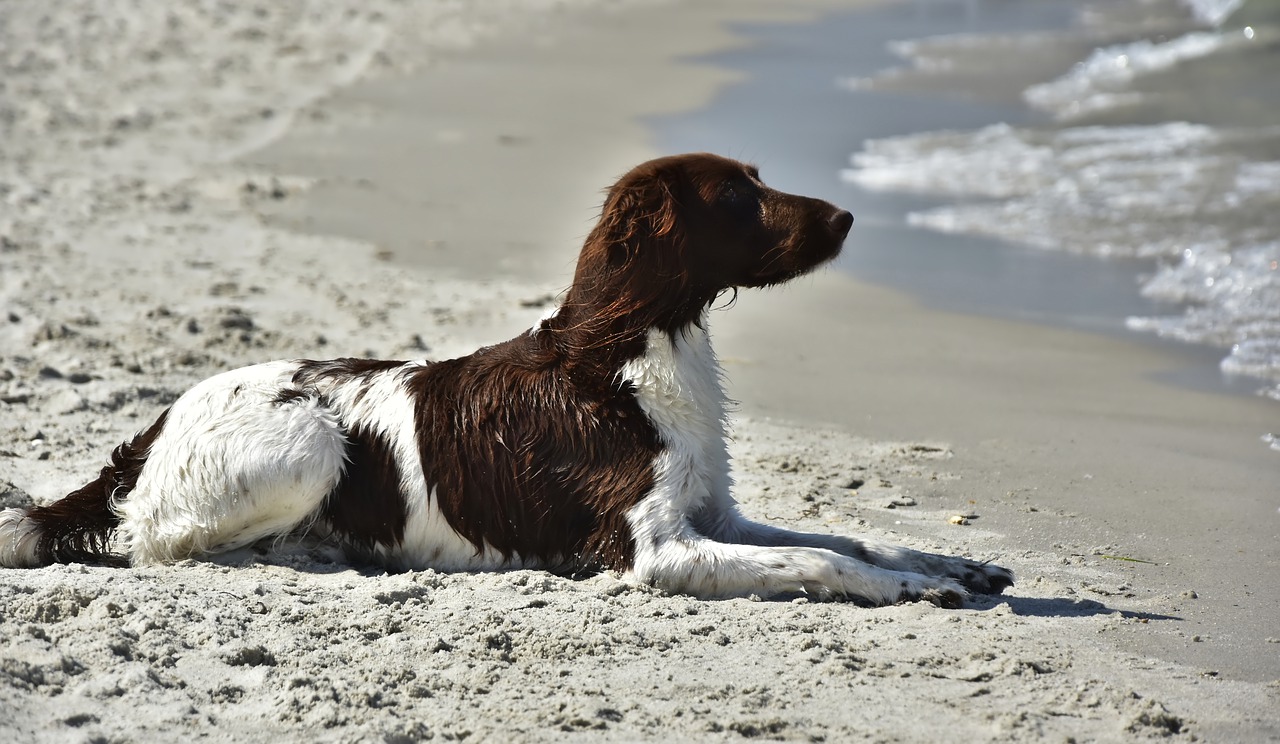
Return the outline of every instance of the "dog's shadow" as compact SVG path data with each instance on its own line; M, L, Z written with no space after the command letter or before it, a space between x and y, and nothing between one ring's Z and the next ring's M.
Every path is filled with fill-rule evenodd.
M1087 617L1103 615L1117 615L1125 619L1135 619L1141 621L1182 621L1182 617L1157 613L1123 610L1110 607L1099 601L1087 599L1060 597L1022 597L1006 595L979 595L969 599L964 609L979 611L988 611L1002 605L1007 605L1014 615L1029 617Z
M322 541L305 545L295 543L251 546L205 557L204 561L217 565L239 567L251 565L269 565L317 574L328 574L352 571L370 577L399 573ZM1182 621L1179 616L1112 608L1097 600L1065 597L1022 597L1014 595L973 595L966 601L963 610L978 612L987 612L1006 604L1014 616L1079 618L1103 615L1117 615L1125 619L1144 621ZM599 571L576 569L549 570L560 578L579 581L598 575ZM783 593L770 598L770 601L787 602L807 596L802 593ZM870 606L855 599L840 600L862 606Z
M347 553L338 546L320 541L305 543L294 541L277 541L251 545L200 557L193 560L213 565L236 568L263 566L282 568L309 574L334 574L354 571L363 576L374 577L395 572L375 563Z

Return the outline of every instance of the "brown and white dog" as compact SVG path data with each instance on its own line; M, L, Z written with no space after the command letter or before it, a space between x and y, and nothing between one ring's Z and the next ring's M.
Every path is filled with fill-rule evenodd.
M807 592L818 597L846 597L877 605L917 599L958 607L967 591L997 593L1012 584L1012 573L997 566L843 537L793 532L745 520L734 503L725 440L725 396L707 328L708 307L723 291L777 284L803 274L838 255L854 218L825 201L782 193L763 185L755 168L710 154L692 154L652 160L630 171L608 193L601 218L584 243L572 286L560 307L527 333L461 358L436 362L351 359L271 362L226 372L193 386L145 432L117 448L97 479L50 506L0 512L0 566L16 567L75 561L110 561L113 535L132 564L165 562L236 548L267 538L310 532L327 535L361 557L400 569L485 570L519 567L612 569L667 590L711 597Z

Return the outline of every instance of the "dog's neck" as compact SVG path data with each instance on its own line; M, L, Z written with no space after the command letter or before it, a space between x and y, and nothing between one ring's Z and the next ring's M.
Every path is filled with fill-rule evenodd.
M677 388L683 383L689 392L704 398L723 399L720 384L721 371L710 343L708 321L709 305L703 305L694 312L685 314L688 319L666 318L655 324L645 314L621 315L611 318L607 323L599 321L600 315L595 309L573 302L571 294L564 303L540 320L530 331L533 337L553 348L573 377L583 380L595 378L614 382L647 380L654 394L663 397L681 397ZM657 387L671 382L677 387L659 391Z
M613 223L602 220L586 241L580 254L572 284L559 311L545 326L555 337L561 350L572 357L581 352L594 355L604 351L611 356L620 355L624 361L642 352L650 330L656 328L673 337L704 321L706 308L714 300L719 288L704 270L696 270L672 258L689 253L714 253L708 248L682 244L680 251L671 242L678 239L672 235L656 235L640 239L635 235Z
M652 331L659 331L672 339L696 333L705 334L708 301L693 301L656 308L642 304L633 308L625 307L630 298L623 296L608 297L602 293L582 294L571 290L560 307L550 316L542 320L534 329L538 334L546 330L554 338L557 351L574 362L592 362L614 367L644 353Z

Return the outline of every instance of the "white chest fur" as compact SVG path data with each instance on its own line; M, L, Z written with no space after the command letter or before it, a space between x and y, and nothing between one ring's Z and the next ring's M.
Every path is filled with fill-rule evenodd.
M649 332L645 353L624 366L619 376L634 386L637 401L657 431L664 448L654 464L654 487L648 495L628 513L628 517L637 546L654 543L691 530L690 517L707 503L729 498L730 482L724 434L726 401L721 383L721 370L710 343L704 320L701 326L693 326L673 336L654 329Z

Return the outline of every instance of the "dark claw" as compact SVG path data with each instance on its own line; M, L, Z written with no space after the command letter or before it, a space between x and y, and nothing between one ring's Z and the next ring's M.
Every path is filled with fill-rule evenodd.
M1011 571L999 566L985 563L981 564L974 564L964 571L963 575L955 578L968 590L974 593L993 595L1000 594L1007 588L1014 584L1014 578Z
M1013 586L1014 582L1014 577L1012 573L1006 569L998 567L992 567L999 572L988 576L988 590L983 593L992 594L1001 594L1007 588Z

